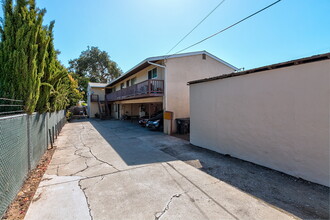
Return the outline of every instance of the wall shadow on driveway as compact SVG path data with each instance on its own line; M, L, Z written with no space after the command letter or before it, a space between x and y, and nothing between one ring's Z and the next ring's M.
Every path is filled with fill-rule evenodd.
M159 150L159 149L152 147L153 143L153 139L158 139L162 137L167 137L163 133L155 131L151 131L146 128L140 127L136 122L113 120L95 120L91 119L89 121L93 126L111 146L118 154L126 164L130 166L137 165L141 165L145 164L166 162L170 161L177 160L176 158ZM144 135L150 137L147 141L143 139Z
M324 186L291 176L278 171L274 170L226 155L215 152L189 144L178 146L169 146L163 149L163 151L173 156L194 166L193 162L197 157L199 162L202 166L201 170L214 177L235 187L240 190L266 202L274 206L282 209L302 219L329 219L329 210L330 205L329 198L330 192L328 187Z
M121 121L111 120L104 121L92 119L88 120L121 157L127 165L138 165L165 162L177 160L181 160L220 180L229 184L244 192L296 216L303 219L329 219L329 208L330 204L329 199L330 192L328 187L313 183L258 165L192 145L185 141L164 134L160 132L153 132L145 128L141 128L138 124L127 121Z

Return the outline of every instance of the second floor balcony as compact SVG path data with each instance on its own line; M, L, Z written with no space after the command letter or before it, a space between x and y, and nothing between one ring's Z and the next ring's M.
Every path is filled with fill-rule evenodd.
M100 102L98 101L103 102L104 100L104 95L101 95L101 96L97 94L91 94L90 97L90 101L93 102Z
M130 99L143 98L147 97L162 96L164 95L164 80L160 80L150 79L136 84L108 94L106 96L107 101L116 101Z

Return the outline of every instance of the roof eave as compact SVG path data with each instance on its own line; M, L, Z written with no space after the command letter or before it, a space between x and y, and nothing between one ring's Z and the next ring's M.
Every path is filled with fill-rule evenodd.
M188 85L196 84L200 83L218 80L239 76L246 75L259 72L276 69L288 67L298 65L314 62L330 59L330 53L324 53L326 54L321 54L302 58L274 64L264 66L247 70L238 72L233 72L228 74L202 79L191 81L186 84Z
M133 67L125 73L112 81L108 84L107 83L106 87L109 87L117 83L123 78L129 74L131 72L138 68L142 65L149 62L154 61L158 61L167 59L171 59L176 58L189 56L200 55L205 54L223 64L236 71L238 70L238 68L228 63L212 54L204 50L205 51L198 51L185 53L179 54L170 55L151 57L147 58L142 61Z

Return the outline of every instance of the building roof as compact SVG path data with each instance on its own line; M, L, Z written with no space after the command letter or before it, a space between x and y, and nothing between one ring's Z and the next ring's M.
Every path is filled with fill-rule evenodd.
M96 87L103 88L107 86L107 83L96 83L90 82L87 84L91 87Z
M330 53L324 53L326 54L321 54L312 56L289 61L279 63L265 66L252 69L243 71L235 72L223 75L197 80L192 81L188 82L188 85L206 82L223 79L233 77L250 74L264 71L282 68L291 66L304 64L314 62L330 59Z
M139 63L135 66L122 75L110 82L107 86L109 86L113 85L122 80L136 73L149 66L151 65L147 62L156 62L162 60L177 58L182 57L205 54L214 59L234 70L238 70L238 68L228 63L221 59L206 51L197 51L195 52L183 53L179 54L167 55L152 57L147 58Z

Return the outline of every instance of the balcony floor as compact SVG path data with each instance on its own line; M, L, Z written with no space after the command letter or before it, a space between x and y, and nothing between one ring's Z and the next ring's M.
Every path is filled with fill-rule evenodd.
M132 96L124 97L114 100L108 100L110 99L106 100L109 102L113 102L127 100L139 99L144 98L156 97L160 97L164 96L164 94L156 93L153 93L149 94L144 94Z

